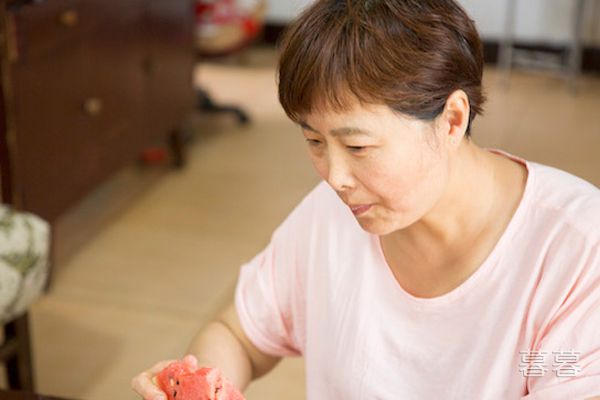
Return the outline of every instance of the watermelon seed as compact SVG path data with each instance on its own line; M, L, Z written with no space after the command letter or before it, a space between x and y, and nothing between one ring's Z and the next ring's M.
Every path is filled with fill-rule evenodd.
M177 391L174 391L173 397L175 398L177 395Z

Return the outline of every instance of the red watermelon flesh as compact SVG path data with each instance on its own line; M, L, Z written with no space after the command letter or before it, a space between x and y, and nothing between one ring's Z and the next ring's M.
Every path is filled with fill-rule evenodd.
M197 370L192 370L188 365L181 361L177 361L170 364L158 374L157 379L160 388L167 394L168 400L244 400L243 396L232 383L222 376L219 370L215 368L201 368Z
M238 390L231 382L225 380L222 389L218 393L216 397L217 400L246 400L243 396Z

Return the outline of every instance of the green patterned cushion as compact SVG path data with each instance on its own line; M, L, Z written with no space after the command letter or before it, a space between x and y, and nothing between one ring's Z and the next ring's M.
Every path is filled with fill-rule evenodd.
M0 204L0 323L5 323L25 312L33 301L40 295L44 288L47 277L50 231L47 223L33 214L18 212Z

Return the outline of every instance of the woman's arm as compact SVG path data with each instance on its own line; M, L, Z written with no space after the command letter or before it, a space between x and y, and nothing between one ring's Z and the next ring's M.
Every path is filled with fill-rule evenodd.
M240 390L244 390L252 380L259 378L272 370L281 358L268 355L257 349L250 341L242 329L237 312L234 305L230 304L225 310L203 330L197 335L190 347L189 352L198 358L199 366L211 366L218 367L226 377L234 383Z

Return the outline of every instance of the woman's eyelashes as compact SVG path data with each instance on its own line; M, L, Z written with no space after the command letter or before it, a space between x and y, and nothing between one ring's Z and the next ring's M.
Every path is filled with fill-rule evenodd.
M366 151L366 150L368 146L367 146L345 145L345 147L349 152L354 153L360 153ZM323 144L321 140L305 138L306 141L310 147L319 147Z
M346 146L349 151L353 153L359 153L363 152L368 148L365 146Z

